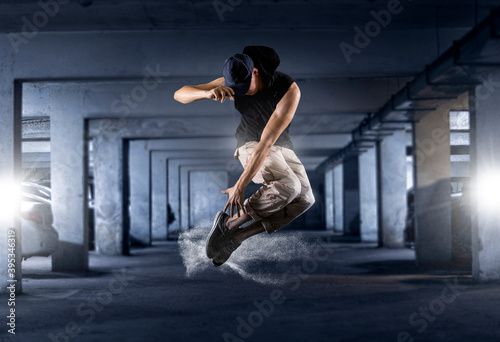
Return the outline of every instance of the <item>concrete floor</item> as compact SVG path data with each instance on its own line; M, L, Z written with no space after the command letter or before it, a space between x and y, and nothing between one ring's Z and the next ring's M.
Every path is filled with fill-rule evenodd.
M476 284L465 270L423 272L414 266L414 251L406 249L381 249L372 244L350 242L319 233L280 232L271 236L260 236L248 241L235 252L232 264L216 269L203 258L201 234L191 234L180 242L156 242L152 248L133 249L131 256L110 257L90 254L90 272L83 274L50 273L50 258L32 258L23 262L24 292L16 297L16 336L8 335L5 323L0 334L0 341L268 341L368 341L372 342L403 341L466 341L498 341L500 337L499 284ZM5 318L7 297L2 294L0 314Z

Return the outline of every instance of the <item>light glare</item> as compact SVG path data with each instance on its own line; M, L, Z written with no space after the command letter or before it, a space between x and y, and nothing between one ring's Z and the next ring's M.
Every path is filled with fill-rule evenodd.
M19 210L19 202L21 195L21 189L20 185L12 182L0 182L0 188L1 192L0 201L0 218L2 219L9 220L13 219L15 215Z
M477 183L475 192L478 202L480 211L482 207L483 208L489 210L500 210L500 172L498 173L492 173L480 175Z

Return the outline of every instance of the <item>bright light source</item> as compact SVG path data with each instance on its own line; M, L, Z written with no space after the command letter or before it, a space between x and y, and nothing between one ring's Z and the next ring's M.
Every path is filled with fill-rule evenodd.
M477 198L479 206L479 211L483 208L489 210L496 210L500 211L500 172L496 173L487 173L478 175L478 180L476 185L475 194Z
M19 212L19 203L21 196L21 189L20 185L15 183L9 182L0 182L0 218L7 220L13 219L15 215Z

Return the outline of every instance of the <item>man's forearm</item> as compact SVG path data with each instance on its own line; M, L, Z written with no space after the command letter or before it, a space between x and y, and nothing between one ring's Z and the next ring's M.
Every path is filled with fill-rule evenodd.
M196 86L192 86L188 85L181 88L175 92L174 97L175 100L184 104L192 103L193 102L204 99L208 99L208 93L210 93L206 90L200 89Z

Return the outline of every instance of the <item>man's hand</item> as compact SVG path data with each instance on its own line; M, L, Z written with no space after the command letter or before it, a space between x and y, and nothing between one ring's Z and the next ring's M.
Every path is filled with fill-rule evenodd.
M234 100L234 91L231 87L218 86L208 91L207 96L208 99L212 99L216 101L220 101L222 103L224 102L226 98L228 98L232 100Z
M233 214L233 209L235 210L239 218L240 216L240 209L245 213L247 213L246 209L243 205L244 195L244 189L238 188L240 187L236 185L232 187L222 191L221 192L229 195L229 198L225 206L223 211L226 212L227 208L230 207L230 215L232 218Z

